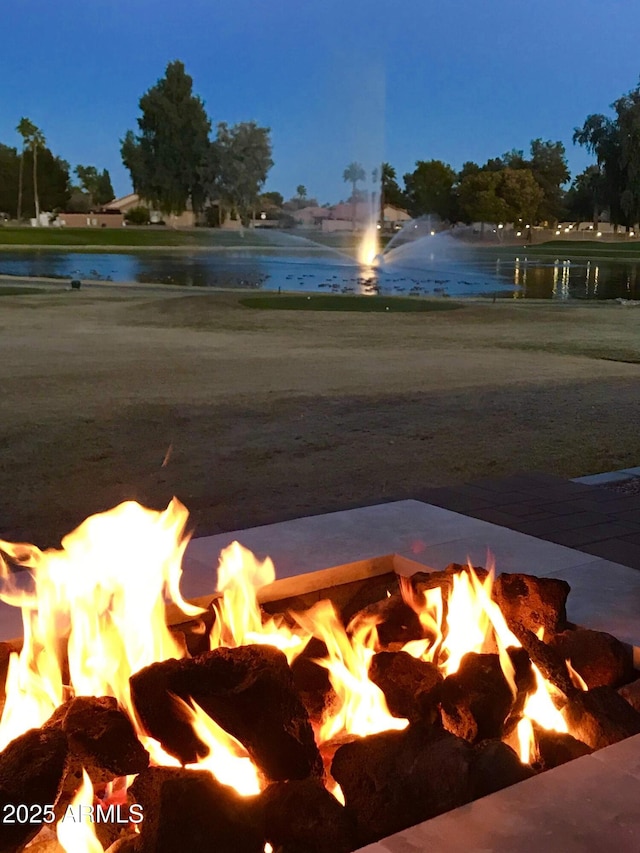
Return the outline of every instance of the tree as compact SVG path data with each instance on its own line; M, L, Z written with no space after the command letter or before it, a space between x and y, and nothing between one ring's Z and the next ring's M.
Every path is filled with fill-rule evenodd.
M247 223L258 201L260 191L266 180L269 170L273 164L271 157L270 129L258 126L255 122L243 122L230 127L225 122L218 124L217 137L211 147L208 185L205 190L211 199L217 194L223 206L229 207L239 215L243 223Z
M139 103L141 115L138 120L139 134L128 131L121 143L121 153L124 165L130 172L135 192L158 207L164 213L182 214L190 202L194 210L200 210L204 202L204 194L201 181L201 167L210 149L209 134L211 125L201 99L192 93L193 79L186 73L182 61L168 63L164 76L142 96Z
M276 207L281 208L284 203L284 199L282 194L276 191L271 191L262 193L261 200Z
M467 222L491 222L497 224L508 220L509 212L509 206L505 200L500 194L501 173L497 171L480 171L474 174L469 172L459 183L458 192L462 218Z
M111 182L109 173L105 168L101 173L93 166L83 166L79 164L75 167L75 172L81 184L82 189L89 194L93 205L103 205L113 200L115 196Z
M296 191L298 199L302 202L306 201L307 195L307 191L306 186L302 185L297 185Z
M15 216L17 208L19 173L22 166L22 157L19 157L16 148L12 148L6 145L0 144L0 212L7 214L11 217Z
M357 183L366 180L366 174L364 168L360 163L353 161L346 168L343 173L343 180L347 183L351 183L352 187L352 192L351 199L353 207L353 226L355 231L357 216L357 203L358 199L357 190Z
M22 117L16 128L17 132L22 136L23 143L20 160L18 190L17 217L19 221L22 217L22 199L24 176L24 155L25 151L31 144L31 139L38 129L28 118Z
M555 223L561 218L564 205L564 194L562 187L570 178L564 145L560 141L552 142L538 138L531 141L531 160L525 162L525 168L529 169L542 191L542 196L538 210L535 217L536 221L543 221Z
M438 160L417 161L415 171L404 175L404 179L409 209L413 216L435 214L444 220L451 221L454 207L453 194L453 187L457 177L455 171L448 165Z
M406 199L404 194L398 185L396 171L388 162L383 162L381 166L380 197L381 219L384 219L384 207L388 204L402 208L406 207Z
M24 193L24 207L28 209L36 204L35 193L37 189L38 203L40 209L50 211L65 210L71 194L70 185L69 164L61 158L55 156L48 147L44 147L37 152L37 186L33 186L33 181L25 182ZM33 173L33 167L34 153L29 150L25 153L25 172L29 171Z
M578 222L591 220L596 227L602 210L605 205L603 187L603 179L599 165L591 165L576 177L566 195L565 202L568 216L573 220Z
M34 209L35 203L33 180L33 152L28 148L23 152L0 144L0 211L7 213L13 217L17 216L17 203L21 201L23 210ZM66 209L71 193L69 181L69 164L60 158L54 156L46 146L38 152L37 159L38 190L40 206L46 210L59 210ZM19 199L18 189L21 168L24 176L22 192Z
M517 225L521 223L527 226L534 222L541 203L544 197L544 192L536 180L531 170L522 168L516 169L507 167L499 174L500 178L497 189L498 194L506 202L507 210L503 220Z

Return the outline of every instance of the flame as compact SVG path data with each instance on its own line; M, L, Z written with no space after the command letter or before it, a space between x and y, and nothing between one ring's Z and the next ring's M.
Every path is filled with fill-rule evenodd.
M581 690L586 691L589 689L587 684L580 674L571 664L570 660L566 659L566 664L569 675L573 686Z
M0 542L0 547L10 558L18 561L32 573L12 572L4 559L0 564L0 600L23 608L24 644L20 656L12 656L7 683L7 700L0 725L0 749L31 727L42 725L60 704L71 695L114 696L136 721L129 692L129 677L146 665L184 654L165 625L165 598L175 602L186 615L193 616L203 611L186 603L180 593L181 560L188 540L184 533L188 512L175 497L163 513L147 509L134 502L124 503L105 513L88 517L75 531L63 538L61 550L40 551L37 547ZM63 684L64 659L68 660L70 685ZM31 585L23 584L25 574Z
M532 723L529 717L524 716L518 723L517 728L517 735L519 750L519 756L522 763L531 764L534 759L536 752L536 741Z
M347 732L361 737L392 729L399 730L406 728L409 720L393 717L389 712L383 692L368 677L368 669L375 650L376 635L375 622L363 623L353 637L349 638L331 602L324 599L303 613L295 614L296 622L326 644L329 656L316 662L328 669L331 682L339 700L335 711L323 721L319 735L320 744L343 732Z
M223 595L214 603L217 618L211 633L211 650L221 646L236 647L246 644L263 644L275 646L285 653L290 664L303 650L311 636L308 632L292 632L282 621L269 617L264 622L256 595L257 589L275 581L275 571L272 561L268 558L262 562L258 561L252 552L242 546L238 542L234 542L221 552L218 570L218 589Z
M468 652L480 653L489 648L497 647L503 673L515 697L517 693L514 668L507 651L507 647L521 647L521 643L510 630L498 605L491 597L494 571L492 567L484 581L480 581L470 564L466 570L453 575L451 593L447 602L448 607L445 625L442 619L442 609L436 608L437 600L430 589L422 600L413 592L410 581L400 584L403 597L419 616L423 626L436 640L414 641L405 645L403 649L417 657L436 662L446 676L457 672L462 658ZM535 691L528 696L517 730L520 760L528 764L535 752L535 738L532 725L533 720L543 728L567 733L567 725L559 710L554 706L550 687L536 666L532 664L535 680ZM441 623L433 628L433 621Z
M97 837L90 815L93 810L94 796L93 787L87 772L83 768L83 779L82 784L62 818L56 825L58 841L66 853L104 853L104 849Z
M334 781L330 784L328 784L328 790L340 804L344 806L346 803L345 797L343 791L341 787L337 782Z
M240 794L248 796L260 793L263 787L260 783L257 770L244 746L209 717L195 701L190 705L175 697L187 716L198 738L208 746L209 753L196 764L190 766L209 770L220 783L234 787Z

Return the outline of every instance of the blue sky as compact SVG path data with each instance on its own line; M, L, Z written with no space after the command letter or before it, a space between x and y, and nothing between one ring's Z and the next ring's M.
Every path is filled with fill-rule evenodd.
M442 159L458 169L465 160L483 161L513 148L527 149L532 137L563 141L572 173L580 172L592 159L571 143L572 132L591 112L607 112L612 101L636 85L640 75L640 4L635 0L542 0L527 3L509 0L246 0L3 0L0 20L3 42L0 58L0 143L18 145L15 126L24 114L42 128L52 151L70 162L109 168L118 195L130 190L129 176L120 161L119 140L137 122L139 97L163 75L167 62L181 58L194 80L194 91L202 97L213 122L253 120L272 129L274 167L265 186L290 197L301 182L322 203L349 195L341 173L353 158L370 167L384 158L403 176L420 159Z

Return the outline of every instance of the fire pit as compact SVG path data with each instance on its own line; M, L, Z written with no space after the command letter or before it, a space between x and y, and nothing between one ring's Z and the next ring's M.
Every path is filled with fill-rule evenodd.
M217 850L350 851L487 795L640 732L632 649L610 635L567 622L567 582L518 573L493 577L484 568L453 565L439 573L404 557L385 557L277 581L271 561L259 561L235 543L222 554L217 592L187 604L178 592L186 511L175 500L163 514L129 504L88 520L55 553L2 543L9 562L4 579L3 600L23 608L25 644L4 644L8 692L0 729L0 806L15 820L0 827L0 851L20 850L29 841L33 850L114 851L209 850L214 837ZM34 584L16 584L15 567L32 569Z

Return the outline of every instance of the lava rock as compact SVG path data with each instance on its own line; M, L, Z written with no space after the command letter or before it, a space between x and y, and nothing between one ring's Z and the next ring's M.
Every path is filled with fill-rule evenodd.
M383 574L377 575L337 586L332 589L329 596L345 625L352 619L354 615L368 606L387 597L400 594L399 576L394 572L388 572Z
M232 788L219 784L208 771L192 770L180 768L152 767L139 774L129 789L129 796L143 808L144 819L140 825L141 832L136 853L175 853L183 850L192 853L210 853L215 849L216 853L263 853L264 839L259 827L259 819L255 813L255 798L242 797Z
M584 680L588 688L604 686L618 687L632 679L634 674L632 650L608 633L580 628L559 633L551 640L550 645L558 650L563 659L567 659Z
M463 656L458 671L445 679L440 689L440 704L443 724L446 729L461 738L474 743L490 738L500 738L504 735L505 723L513 708L513 693L504 675L498 655L492 654L478 654L470 652Z
M541 770L548 770L575 759L592 753L593 749L580 740L567 733L544 729L534 722L533 726L537 747L538 756L535 765Z
M509 626L516 623L535 633L542 627L546 634L553 634L566 628L566 601L571 588L565 580L550 578L543 578L517 573L510 574L504 573L497 578L492 590L492 596L500 608Z
M355 848L355 823L352 816L327 790L318 779L273 783L260 796L264 825L264 836L274 848L282 853L348 853Z
M236 648L220 648L190 660L170 660L154 664L133 675L130 680L133 701L146 731L184 764L192 763L207 752L171 696L188 701L192 699L215 721L244 745L255 763L269 780L303 779L310 775L323 776L322 763L307 713L295 689L292 672L283 653L273 647L264 645L249 645Z
M347 627L347 633L352 636L357 634L359 630L375 623L380 647L384 649L390 648L398 650L406 643L413 640L418 640L424 638L424 629L417 614L403 599L401 595L397 594L382 599L366 607L360 611L352 618Z
M170 626L169 630L179 643L184 645L189 655L193 657L206 652L210 649L210 642L209 637L212 626L215 620L215 616L213 610L207 610L200 617Z
M563 714L573 735L595 750L608 746L633 735L640 733L640 714L613 689L609 687L598 687L588 691L577 691L571 696L563 710Z
M443 676L435 664L417 659L405 652L381 652L373 656L369 669L369 679L383 691L390 713L395 716L413 721L422 720L426 722L434 722L438 716L439 687L443 681Z
M640 712L640 679L637 679L618 689L618 693L637 711Z
M68 759L68 748L67 739L63 732L57 729L32 729L11 741L0 755L0 814L4 818L0 822L0 853L15 853L37 835L42 825L43 812L42 806L55 805L61 790ZM28 806L30 819L34 817L34 822L5 822L9 807ZM40 806L40 810L30 808Z
M354 813L357 823L357 841L362 846L431 818L469 802L473 795L469 774L473 752L468 743L446 732L434 731L431 727L412 726L402 731L389 731L361 738L343 746L337 751L332 764L332 776L341 786L347 808Z
M489 740L479 743L474 747L470 775L474 799L485 796L536 775L535 771L528 765L521 762L515 751L504 742L496 740Z
M520 625L514 624L511 629L526 651L532 663L536 665L545 679L550 682L564 697L572 695L577 689L572 683L565 660L556 648L538 639L534 633Z
M129 717L120 707L114 697L96 697L80 696L70 700L59 707L44 726L49 727L59 727L67 737L70 753L89 770L92 766L105 772L112 779L119 776L132 775L140 772L148 767L149 755L138 739Z
M136 774L147 768L149 763L149 755L138 739L128 715L120 708L116 699L111 697L82 697L74 698L59 706L43 728L58 728L66 736L69 748L69 757L62 787L56 808L56 817L60 818L82 784L83 770L87 772L95 789L121 776Z
M291 668L295 687L306 709L312 723L319 726L323 720L339 703L338 697L331 683L328 669L315 662L324 658L328 655L326 644L317 638L312 638L302 653L293 661Z
M536 678L528 654L523 647L508 647L507 652L514 668L514 677L517 693L508 719L505 724L505 733L508 734L517 724L521 718L527 699L536 690Z

